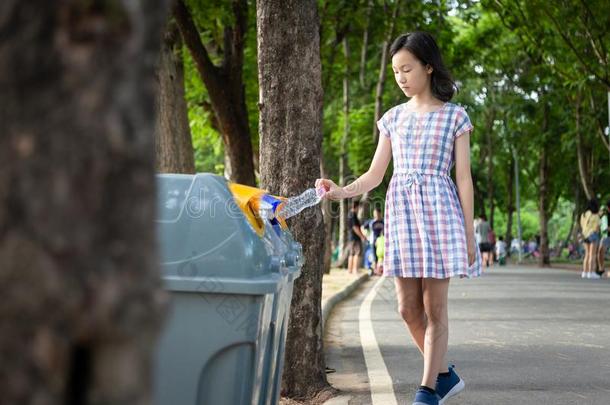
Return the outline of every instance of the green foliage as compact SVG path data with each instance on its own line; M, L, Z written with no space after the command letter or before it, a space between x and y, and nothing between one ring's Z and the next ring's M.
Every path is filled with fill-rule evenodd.
M512 164L515 155L520 167L523 230L525 239L533 237L539 231L540 157L544 149L549 161L548 199L549 231L551 241L562 240L567 236L576 199L575 191L580 185L576 148L575 102L577 93L582 96L580 129L593 188L604 198L610 194L610 160L600 137L607 122L608 61L610 14L607 2L600 0L585 3L574 1L545 2L541 0L483 0L407 2L403 0L393 35L418 29L434 33L460 90L453 101L466 107L475 127L471 140L471 159L478 204L482 202L486 211L495 206L495 225L499 235L505 233L507 207L514 191ZM346 118L343 112L343 86L346 73L350 90L349 107L349 132L346 145L347 175L354 179L368 169L376 148L373 139L375 88L379 77L381 46L387 35L395 1L365 0L319 0L322 70L324 93L323 118L323 156L325 169L331 178L338 180L341 146ZM213 126L206 92L190 59L186 56L186 94L197 159L197 169L222 173L224 160L221 138ZM223 27L233 22L229 0L188 0L203 38L216 63L221 60ZM244 66L246 97L254 148L258 149L258 92L256 54L255 3L250 0ZM389 63L382 101L384 111L406 100L394 82ZM361 81L360 76L363 35L367 28L369 36ZM391 173L391 167L382 185L372 193L383 198ZM349 45L349 56L344 57L343 38ZM493 182L493 194L488 196L488 181ZM493 168L493 177L488 176L489 161ZM512 231L516 236L516 215Z
M207 91L188 51L185 46L183 51L185 68L185 89L194 148L196 169L200 171L213 172L217 174L224 174L224 149L222 139L217 129L213 124L213 113ZM223 38L225 27L232 25L235 19L231 7L231 2L227 0L186 0L187 5L213 63L220 66L223 56ZM243 75L246 95L246 102L254 152L258 151L258 74L256 48L256 24L255 1L248 1L247 29L245 40Z

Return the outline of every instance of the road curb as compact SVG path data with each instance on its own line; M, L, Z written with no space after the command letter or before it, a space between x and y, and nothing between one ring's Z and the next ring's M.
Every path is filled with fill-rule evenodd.
M334 294L330 297L326 299L322 302L322 320L323 330L325 330L326 323L332 311L336 304L340 302L346 298L356 289L363 283L370 278L369 274L365 273L349 284L341 290Z
M324 331L326 327L326 323L332 311L337 304L345 299L362 284L370 278L369 274L365 273L349 284L341 290L322 302L322 326ZM322 404L326 405L347 405L352 396L347 395L339 395L329 399Z

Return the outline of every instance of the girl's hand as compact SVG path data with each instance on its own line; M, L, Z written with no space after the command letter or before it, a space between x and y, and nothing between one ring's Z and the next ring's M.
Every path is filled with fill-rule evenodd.
M476 259L476 250L477 248L474 236L468 236L467 239L467 247L468 261L468 265L469 267L473 265Z
M332 180L328 179L317 179L315 183L315 188L324 188L326 192L323 198L333 200L341 200L346 198L345 191L343 188L335 184Z

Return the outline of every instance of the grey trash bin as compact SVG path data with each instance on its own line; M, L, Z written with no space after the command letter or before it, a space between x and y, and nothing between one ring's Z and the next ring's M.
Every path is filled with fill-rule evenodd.
M294 280L300 276L303 263L301 245L294 240L289 232L280 229L279 225L266 228L265 237L270 238L279 237L282 244L280 251L285 252L283 256L288 270L285 274L285 279L275 296L273 307L270 334L265 353L265 370L263 374L263 390L264 396L259 405L274 405L279 403L281 383L281 377L283 369L286 337Z
M277 383L274 374L281 373L286 326L294 279L300 274L300 246L293 241L289 233L266 225L263 238L254 231L235 202L224 178L209 174L186 175L158 175L158 197L159 201L158 226L163 280L172 297L172 308L157 348L155 372L155 404L160 405L204 404L251 405L271 403Z

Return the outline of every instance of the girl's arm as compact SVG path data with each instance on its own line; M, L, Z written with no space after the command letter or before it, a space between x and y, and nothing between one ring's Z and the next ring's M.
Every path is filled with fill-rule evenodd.
M365 193L377 187L382 181L392 156L391 142L390 137L380 134L378 144L371 164L367 172L366 172L353 182L344 187L339 187L329 179L318 179L316 182L316 187L323 185L330 191L326 194L328 199L339 200L347 198L351 198Z
M470 251L471 247L474 247L474 196L473 185L470 162L470 131L455 139L455 143L454 147L456 167L456 183L460 200L464 215L465 223L465 227L468 246Z

